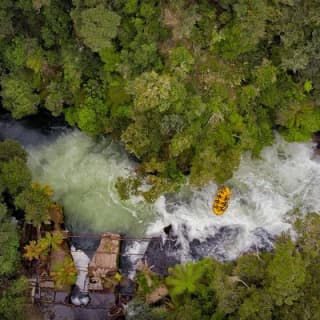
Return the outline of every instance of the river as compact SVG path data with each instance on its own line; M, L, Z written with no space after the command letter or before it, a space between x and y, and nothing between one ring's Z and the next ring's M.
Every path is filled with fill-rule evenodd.
M144 202L142 198L136 197L126 201L120 200L115 189L115 181L118 176L126 176L133 173L136 165L128 156L120 145L106 138L94 139L74 129L67 128L62 124L44 123L43 128L35 128L27 121L17 121L2 117L0 121L0 138L10 137L20 140L29 153L28 163L33 175L34 180L51 185L55 192L55 199L63 205L66 217L66 227L75 232L95 232L112 231L134 236L149 236L162 234L163 227L171 224L181 246L178 253L182 260L190 260L197 256L212 256L223 259L232 259L253 247L261 248L272 246L272 239L283 231L291 229L292 212L297 208L301 213L312 212L319 212L320 204L320 161L313 156L313 143L288 143L278 136L273 145L264 149L259 159L251 159L249 155L244 155L238 169L227 183L232 189L232 198L228 209L224 216L215 216L211 210L212 200L218 186L213 183L197 190L187 185L177 194L163 195L152 205ZM141 250L141 246L134 245L129 251Z

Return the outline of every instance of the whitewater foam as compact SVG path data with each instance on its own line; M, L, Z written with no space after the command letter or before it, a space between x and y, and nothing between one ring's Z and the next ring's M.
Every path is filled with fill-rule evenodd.
M302 213L319 211L320 203L319 195L320 191L320 162L313 158L312 143L288 143L277 136L274 144L264 149L259 159L253 159L248 155L244 155L238 169L227 183L232 189L232 197L227 212L222 216L213 215L211 208L212 202L218 186L212 183L202 189L195 189L185 185L178 194L161 196L152 206L137 198L127 201L121 201L115 189L115 181L118 176L126 176L134 172L135 163L128 159L123 149L108 139L95 140L77 131L62 135L55 143L35 148L29 148L29 165L33 173L34 179L51 185L55 191L55 196L64 206L68 227L77 232L85 232L89 230L97 232L112 231L138 236L159 234L165 226L171 224L180 241L182 248L181 255L182 259L192 259L190 243L197 238L201 244L213 238L217 253L227 259L231 259L255 245L268 242L267 233L271 238L290 228L290 212L298 208ZM236 230L231 236L220 236L219 230L226 227Z
M154 206L159 218L148 230L149 235L170 223L178 236L183 247L181 259L190 259L190 242L197 239L204 243L218 234L221 228L226 227L235 229L234 239L220 237L220 245L219 238L215 240L215 244L223 248L224 258L233 259L243 252L249 250L252 246L259 245L259 241L268 242L261 230L267 231L271 238L291 228L289 213L296 209L302 213L319 211L320 200L318 196L320 189L320 164L313 156L312 143L288 143L278 136L273 146L265 148L262 153L260 159L252 159L248 154L243 156L239 168L227 185L231 186L233 194L227 212L222 216L217 216L212 213L211 208L212 201L217 189L217 185L211 184L204 188L189 192L190 197L189 201L183 201L185 190L173 200L180 205L169 204L171 200L163 196L158 199Z

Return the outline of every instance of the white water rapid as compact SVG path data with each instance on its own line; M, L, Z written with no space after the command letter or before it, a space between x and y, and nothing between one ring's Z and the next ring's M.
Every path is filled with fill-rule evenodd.
M213 183L197 191L185 185L179 194L160 197L154 205L147 205L142 199L136 198L129 201L120 201L114 186L117 177L127 175L133 172L135 164L129 160L125 153L118 145L107 140L96 141L78 131L74 131L63 135L53 143L38 147L28 147L29 155L29 164L35 179L52 186L57 200L63 204L66 216L67 226L76 232L95 231L93 232L114 231L137 236L159 234L165 226L170 224L178 235L182 246L182 258L190 259L190 241L195 240L201 244L209 238L214 239L196 253L202 255L211 255L231 259L253 246L270 244L270 238L290 228L290 212L297 208L303 212L320 211L320 161L313 157L312 143L287 143L277 136L274 146L264 148L260 159L253 160L247 154L243 158L239 168L227 184L231 187L233 195L228 209L223 216L215 216L210 209L217 186Z

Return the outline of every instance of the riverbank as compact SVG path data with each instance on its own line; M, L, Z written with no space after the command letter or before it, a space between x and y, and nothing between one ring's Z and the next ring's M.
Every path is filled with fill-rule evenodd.
M128 201L121 201L114 187L117 176L130 173L134 168L134 162L128 158L123 149L108 139L93 139L75 130L60 126L58 134L55 130L43 133L21 122L9 121L10 125L2 133L8 136L17 130L21 133L29 155L28 164L33 174L33 179L52 186L55 192L55 200L61 202L66 210L66 227L73 232L84 232L119 231L124 234L149 237L161 235L143 243L134 240L126 242L122 252L124 256L120 262L121 273L125 276L134 277L137 263L141 258L146 266L152 266L152 271L161 276L168 276L168 268L191 261L200 261L207 256L222 261L235 260L238 256L249 252L259 255L272 250L278 235L283 231L292 229L292 222L297 218L289 214L296 208L301 216L310 211L316 211L319 206L317 195L319 184L317 173L320 167L319 159L314 156L313 143L287 143L278 137L274 145L265 149L259 160L245 156L234 176L228 183L233 191L233 197L226 214L219 218L211 213L211 202L217 186L212 184L198 190L185 185L180 193L163 195L152 205L148 205L140 198L134 198ZM96 245L94 241L86 239L78 239L73 242L78 248L88 250ZM105 313L98 313L100 318Z
M21 121L12 121L11 126L22 131L24 137L35 143L27 146L29 157L28 163L33 173L33 179L51 185L55 192L55 200L62 203L65 209L67 229L76 232L118 232L135 236L150 236L163 234L163 228L171 225L180 245L176 253L180 261L190 260L208 255L221 259L233 259L253 246L261 247L270 245L270 239L284 231L290 229L290 216L286 215L297 208L303 213L317 210L320 205L317 195L320 183L317 173L320 169L319 161L313 155L313 143L287 143L278 136L274 145L263 150L260 159L253 159L248 155L244 155L239 168L228 182L232 189L233 196L226 214L221 217L214 216L211 211L211 206L217 186L214 184L198 189L185 185L179 193L163 195L152 205L147 204L140 198L134 197L126 202L120 199L115 188L116 177L129 175L135 170L135 163L129 159L123 149L111 140L105 139L93 139L78 131L62 127L58 138L55 133L43 136L42 144L37 145L38 138L34 141L34 134L38 134L40 130L21 127ZM140 250L137 244L130 244L126 249L128 253ZM76 244L85 249L91 246L90 241ZM0 131L8 135L10 131Z

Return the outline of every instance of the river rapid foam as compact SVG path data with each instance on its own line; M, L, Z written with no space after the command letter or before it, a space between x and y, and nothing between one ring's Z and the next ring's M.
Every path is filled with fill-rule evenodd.
M154 225L149 227L149 233L156 232L161 226L172 225L182 244L182 259L189 259L192 252L196 251L193 256L197 256L197 249L193 248L192 241L202 248L198 252L201 256L208 255L224 259L232 259L252 248L262 248L272 246L271 239L283 232L291 228L292 213L297 209L302 213L313 212L319 212L320 206L319 194L320 190L320 164L319 159L313 158L313 145L309 143L288 143L278 136L274 144L264 149L259 159L252 159L248 154L243 156L239 167L231 180L226 183L232 190L232 195L228 210L223 216L216 216L212 214L211 207L213 196L217 189L217 185L211 184L199 190L188 190L183 191L173 199L167 199L163 196L159 198L155 204L159 219Z
M233 259L243 252L253 247L261 248L272 245L271 241L273 237L290 228L290 212L297 208L302 212L318 212L320 207L320 163L313 155L313 145L309 143L288 143L278 136L273 145L264 149L259 159L251 159L249 155L244 155L238 169L231 180L225 183L231 187L233 193L228 210L223 216L215 216L211 210L212 201L218 186L213 183L201 189L195 189L185 185L178 194L161 196L153 205L148 205L140 198L136 198L121 202L114 187L117 176L126 176L134 172L135 163L128 158L124 150L111 140L103 139L97 141L75 130L62 135L53 143L36 147L28 147L29 155L29 164L35 180L51 185L55 192L56 200L62 203L65 210L67 227L75 232L96 232L113 231L135 236L161 234L164 227L171 224L180 244L179 252L181 260L188 260L207 255L225 259ZM140 250L136 243L128 252Z

